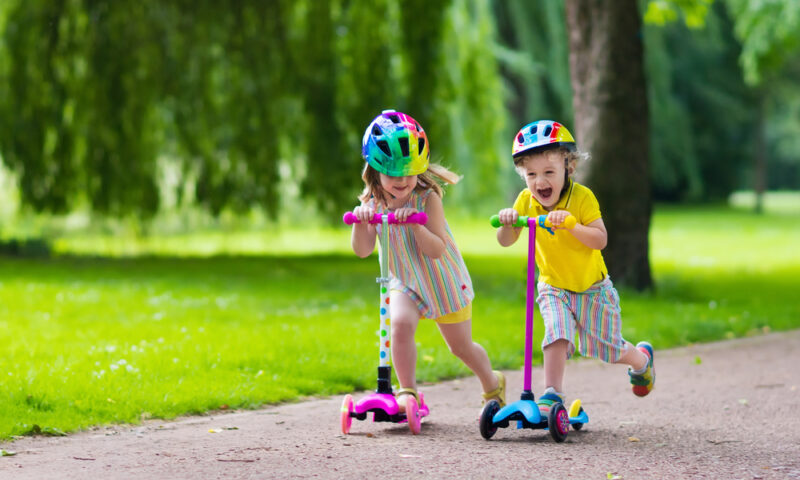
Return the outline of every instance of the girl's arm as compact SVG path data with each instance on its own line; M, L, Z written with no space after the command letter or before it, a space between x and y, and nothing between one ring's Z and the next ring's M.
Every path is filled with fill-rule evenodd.
M444 240L446 233L444 211L441 197L433 191L428 197L425 204L425 212L429 218L425 225L411 224L409 226L412 230L416 241L423 253L427 256L435 259L441 257L447 248ZM406 219L408 215L416 212L418 210L411 208L405 209L399 209L394 213L401 221Z
M356 215L361 223L354 223L351 236L351 245L353 250L359 257L364 258L368 256L374 251L377 232L375 225L368 224L369 220L373 217L375 212L373 208L362 205L353 210L354 215Z

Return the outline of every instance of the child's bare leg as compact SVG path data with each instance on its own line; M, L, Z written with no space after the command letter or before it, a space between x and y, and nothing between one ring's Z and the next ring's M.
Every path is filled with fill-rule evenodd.
M645 354L629 342L626 342L626 348L624 352L615 363L619 363L627 365L638 371L643 369L647 366L649 359Z
M407 388L416 389L416 377L415 371L417 356L415 337L415 333L420 317L416 304L405 294L393 290L390 295L391 313L390 319L392 363L401 388ZM399 402L402 411L404 411L405 401Z
M543 362L545 382L545 387L552 387L556 392L563 393L563 379L566 365L569 342L565 339L559 339L543 348Z
M451 324L437 324L439 329L451 352L463 362L478 378L481 383L484 392L490 392L498 387L498 378L493 374L490 360L484 348L479 344L473 341L471 335L471 319L463 322Z

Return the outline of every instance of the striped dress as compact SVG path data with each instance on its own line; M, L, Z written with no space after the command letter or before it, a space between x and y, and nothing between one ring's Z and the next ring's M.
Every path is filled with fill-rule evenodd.
M389 226L389 244L391 251L389 258L390 282L390 289L401 291L409 296L417 305L421 316L431 319L435 319L462 309L472 302L474 292L470 276L448 225L445 221L446 235L444 239L446 247L445 252L441 257L434 259L425 255L417 244L411 226L393 225ZM403 208L415 208L420 211L424 211L426 199L433 191L429 189L421 193L414 190ZM379 205L375 206L377 213L386 213L386 209ZM376 225L379 236L382 225Z

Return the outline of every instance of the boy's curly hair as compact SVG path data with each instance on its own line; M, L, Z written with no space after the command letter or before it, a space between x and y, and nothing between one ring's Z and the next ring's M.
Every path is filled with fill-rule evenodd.
M578 164L588 161L590 158L589 152L583 152L579 150L571 151L565 147L560 146L558 147L526 153L514 158L515 169L520 176L524 179L526 174L522 169L523 162L538 155L544 155L548 157L555 156L559 156L565 159L567 168L569 172L570 177L574 174Z

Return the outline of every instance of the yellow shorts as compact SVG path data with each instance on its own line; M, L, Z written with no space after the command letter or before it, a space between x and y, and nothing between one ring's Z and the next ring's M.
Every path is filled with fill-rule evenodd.
M454 324L463 322L471 319L472 315L472 302L463 307L462 309L433 319L436 323L445 324Z
M436 323L447 324L457 324L471 319L472 315L472 303L466 304L466 306L459 310L433 319ZM406 293L398 289L392 288L390 292ZM412 297L412 302L420 298L415 295L408 295ZM426 316L421 318L427 318Z

